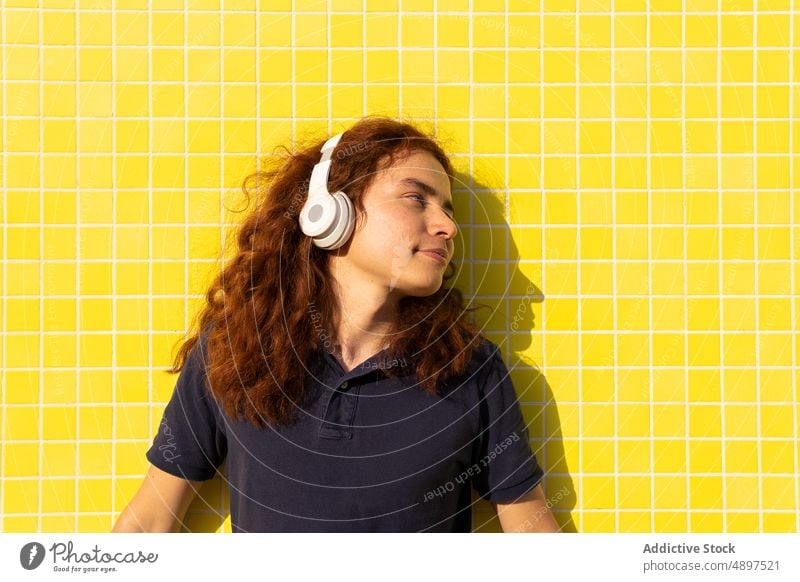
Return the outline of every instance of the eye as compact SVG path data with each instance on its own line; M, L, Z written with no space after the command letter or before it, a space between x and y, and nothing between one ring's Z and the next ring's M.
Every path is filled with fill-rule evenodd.
M424 198L422 195L415 193L407 197L414 200L415 200L419 202L421 207L424 208L428 203Z

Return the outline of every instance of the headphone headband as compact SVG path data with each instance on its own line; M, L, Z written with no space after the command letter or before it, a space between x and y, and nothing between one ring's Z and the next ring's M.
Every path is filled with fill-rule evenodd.
M322 155L320 160L313 168L309 186L309 199L316 198L329 195L327 184L332 163L331 156L333 151L344 133L340 133L327 140L321 149Z

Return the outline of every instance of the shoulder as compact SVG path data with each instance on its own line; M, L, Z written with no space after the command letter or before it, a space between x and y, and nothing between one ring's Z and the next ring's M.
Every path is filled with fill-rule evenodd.
M484 336L481 336L480 342L473 352L470 366L476 366L479 370L483 370L488 367L495 366L498 360L502 363L502 354L499 347L493 342Z
M489 376L501 369L504 365L499 347L492 341L481 335L478 343L473 349L470 360L464 373L463 373L455 384L466 383L476 386L481 386L485 384Z

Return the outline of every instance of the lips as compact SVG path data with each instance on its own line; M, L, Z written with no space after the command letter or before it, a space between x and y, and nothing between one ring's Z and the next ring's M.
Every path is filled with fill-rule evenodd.
M436 254L440 256L445 262L448 261L449 254L446 250L439 247L434 247L436 248L419 249L418 252L422 252Z

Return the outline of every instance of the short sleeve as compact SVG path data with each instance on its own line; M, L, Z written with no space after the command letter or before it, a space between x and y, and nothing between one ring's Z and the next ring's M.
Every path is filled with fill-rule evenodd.
M227 452L227 443L224 418L221 410L207 387L205 368L205 339L202 335L200 340L194 345L177 380L173 393L165 409L152 445L146 453L146 458L158 468L175 476L197 481L208 480L214 476L218 467L225 459Z
M479 384L481 428L480 443L473 466L476 472L472 479L473 486L481 497L489 501L503 503L513 501L535 487L545 475L529 445L529 435L509 372L496 346L491 344L492 354L476 375Z

